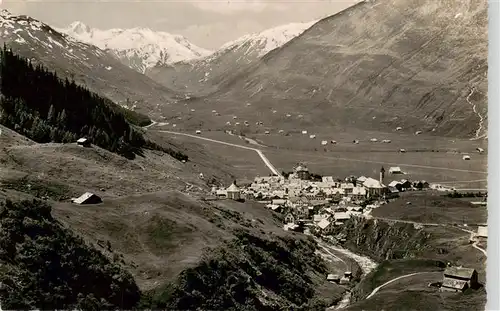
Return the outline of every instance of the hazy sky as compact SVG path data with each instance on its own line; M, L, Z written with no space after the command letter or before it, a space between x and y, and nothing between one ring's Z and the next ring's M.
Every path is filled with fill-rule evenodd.
M166 0L161 1L147 0L126 1L66 0L0 0L1 8L6 8L14 14L25 14L56 27L64 27L75 21L81 21L92 27L104 29L114 28L147 27L153 29L183 35L195 44L208 49L215 49L227 42L249 33L259 32L272 27L293 22L307 22L331 15L357 2L356 0L286 0L269 0L265 1L245 0L225 0L172 1Z

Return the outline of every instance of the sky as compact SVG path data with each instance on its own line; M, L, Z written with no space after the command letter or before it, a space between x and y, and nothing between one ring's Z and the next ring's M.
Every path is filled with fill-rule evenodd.
M0 8L9 10L12 14L24 14L40 20L52 26L62 28L75 21L80 21L92 27L101 29L118 28L146 27L154 30L183 35L194 44L207 49L215 49L228 42L250 33L259 32L273 27L295 22L308 22L332 15L354 4L358 0L269 0L265 1L251 0L182 0L175 1L169 0L145 0L123 1L110 0L104 1L92 0L0 0Z

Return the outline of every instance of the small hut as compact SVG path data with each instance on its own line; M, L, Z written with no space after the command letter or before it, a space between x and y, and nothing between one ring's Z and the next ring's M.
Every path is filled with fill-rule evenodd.
M86 138L81 138L77 140L77 145L84 147L90 147L91 145L90 141Z
M92 193L88 192L84 193L84 194L77 198L72 199L72 201L73 203L82 205L85 204L97 204L102 203L102 199L98 196Z

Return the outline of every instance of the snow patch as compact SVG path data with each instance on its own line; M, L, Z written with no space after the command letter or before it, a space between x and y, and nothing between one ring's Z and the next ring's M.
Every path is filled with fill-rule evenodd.
M313 22L299 23L291 23L266 30L262 32L243 36L236 40L224 44L220 49L220 51L225 51L233 49L238 49L244 46L246 46L245 54L247 55L256 49L258 52L258 56L261 57L271 51L285 44L302 33L316 23L318 21L311 21Z

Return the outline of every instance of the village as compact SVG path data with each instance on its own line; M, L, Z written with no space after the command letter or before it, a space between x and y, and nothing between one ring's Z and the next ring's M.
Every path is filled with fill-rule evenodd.
M298 164L291 173L279 176L256 177L251 185L238 187L235 182L225 189L213 187L212 194L218 199L247 200L255 200L276 212L284 214L284 230L298 231L306 233L327 234L336 226L340 226L352 216L368 216L372 210L389 201L398 197L400 192L409 191L419 191L438 187L425 181L412 181L405 179L391 181L386 185L386 172L384 167L380 168L379 179L362 176L358 177L352 176L346 177L343 181L330 176L320 176L310 173L306 165ZM389 176L405 175L399 167L390 167Z
M455 189L436 184L430 184L423 180L411 181L407 179L399 179L395 177L406 174L398 167L391 167L388 174L392 180L387 184L385 167L380 168L378 179L362 176L350 176L342 180L336 179L331 176L321 176L310 173L306 165L299 163L291 173L278 176L255 177L254 182L246 186L237 186L235 181L227 188L212 187L212 195L217 199L229 199L238 201L253 200L263 204L266 208L284 215L283 229L287 231L293 231L315 236L327 240L335 240L331 234L335 227L341 226L352 217L360 217L371 218L371 212L382 205L399 198L400 192L433 190L440 191L451 191ZM448 265L442 276L442 281L428 284L428 286L437 287L442 291L462 292L469 288L477 288L481 286L478 282L478 274L474 268ZM470 242L476 249L478 243L484 243L487 239L487 226L479 225L477 231L471 231ZM327 274L327 280L334 283L346 285L353 279L352 271L345 271L343 275L333 274ZM344 243L345 238L334 242Z

